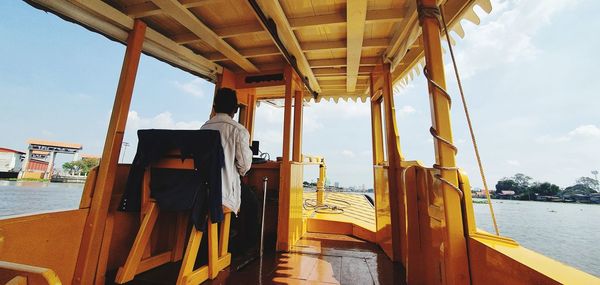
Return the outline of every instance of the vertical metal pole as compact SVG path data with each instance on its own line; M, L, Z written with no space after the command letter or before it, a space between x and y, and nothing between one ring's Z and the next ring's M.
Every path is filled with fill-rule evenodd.
M262 259L263 254L263 250L264 232L264 224L265 212L266 204L267 186L268 178L264 176L263 181L263 186L264 184L263 193L263 205L261 221L261 225L260 244L260 256Z

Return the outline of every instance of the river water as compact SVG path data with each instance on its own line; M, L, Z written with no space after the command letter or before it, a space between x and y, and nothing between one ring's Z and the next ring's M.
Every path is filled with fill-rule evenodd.
M584 271L600 277L600 205L571 204L540 202L494 200L493 205L501 234L517 240L521 245ZM83 185L81 184L28 182L0 181L0 219L13 215L78 208ZM474 204L477 226L493 234L493 228L487 204Z

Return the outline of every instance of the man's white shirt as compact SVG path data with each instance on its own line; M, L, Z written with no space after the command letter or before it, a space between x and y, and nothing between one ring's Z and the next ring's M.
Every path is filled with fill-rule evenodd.
M217 113L201 127L201 129L218 130L220 133L222 146L224 152L225 166L221 169L222 189L222 204L235 213L239 211L241 200L241 185L240 176L244 176L251 166L252 162L252 152L249 146L249 134L245 127L232 119L229 115L222 113Z

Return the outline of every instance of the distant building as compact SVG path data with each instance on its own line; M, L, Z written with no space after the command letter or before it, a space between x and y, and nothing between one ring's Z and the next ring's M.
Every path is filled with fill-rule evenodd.
M0 178L17 178L18 174L21 170L22 166L22 162L24 158L25 153L16 150L5 148L0 148Z
M512 199L515 194L515 191L509 190L501 190L496 192L496 196L501 199Z

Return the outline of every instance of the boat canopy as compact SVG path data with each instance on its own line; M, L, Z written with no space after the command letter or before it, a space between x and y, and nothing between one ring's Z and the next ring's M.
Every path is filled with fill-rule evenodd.
M143 47L144 53L213 82L224 68L235 73L259 74L266 75L283 69L288 63L293 66L302 79L308 92L305 100L365 100L369 96L370 74L377 63L385 62L390 64L394 86L400 88L422 69L423 55L423 43L419 22L416 1L402 0L321 1L299 0L290 1L272 0L89 0L82 1L66 0L26 0L33 6L56 14L66 19L98 32L114 40L125 43L135 19L141 18L148 26ZM479 19L473 8L478 6L487 13L491 12L490 0L447 0L441 5L448 27L460 37L464 36L461 20L466 19L478 25ZM257 95L263 98L281 98L284 93L281 87L257 88Z

